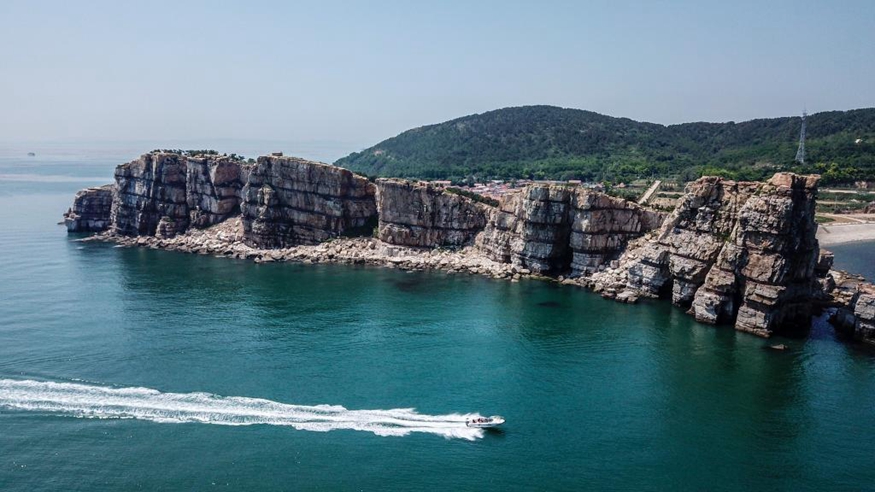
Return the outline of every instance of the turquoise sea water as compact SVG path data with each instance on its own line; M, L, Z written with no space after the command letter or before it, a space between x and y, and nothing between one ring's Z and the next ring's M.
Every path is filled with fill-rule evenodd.
M681 311L659 301L626 307L580 290L534 281L511 283L478 277L327 265L268 264L75 242L56 223L77 188L108 182L113 165L133 155L82 151L80 155L24 157L0 154L0 424L0 490L588 490L865 490L875 484L875 352L836 340L830 327L819 321L808 339L776 340L793 348L783 354L762 349L766 341L725 328L699 325ZM509 422L501 432L472 432L461 426L459 414L503 414Z

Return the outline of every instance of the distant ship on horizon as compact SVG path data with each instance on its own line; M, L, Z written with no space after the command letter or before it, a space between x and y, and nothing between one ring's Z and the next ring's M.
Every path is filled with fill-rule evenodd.
M36 154L33 152L29 152L28 151L27 156L32 157L34 157Z

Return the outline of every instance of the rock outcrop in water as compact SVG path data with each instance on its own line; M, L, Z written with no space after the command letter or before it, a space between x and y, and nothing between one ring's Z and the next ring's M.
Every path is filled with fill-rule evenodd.
M875 284L861 283L846 307L839 309L835 317L835 324L843 331L855 339L875 346Z
M111 211L113 199L113 185L107 185L99 187L83 189L75 194L73 205L64 215L64 222L68 232L100 232L108 229L111 223Z
M662 215L621 199L575 187L560 185L530 185L518 193L504 198L492 215L484 231L477 239L477 244L490 258L542 274L571 272L577 275L592 273L620 254L628 240L659 226Z
M379 222L377 236L380 240L391 244L415 247L460 247L472 242L476 234L485 227L490 207L463 196L446 191L429 183L395 179L377 179L376 199Z
M370 235L377 219L374 184L363 177L338 167L297 158L277 156L261 156L251 171L247 183L243 190L242 212L244 232L247 243L253 246L270 248L319 243L343 235Z
M80 191L64 218L69 231L107 231L99 238L124 244L271 261L333 261L376 264L414 269L435 268L518 280L521 275L548 275L568 284L586 286L606 297L633 303L639 296L665 296L704 323L731 323L739 330L767 337L780 330L805 331L815 305L835 308L834 324L857 339L875 343L875 287L832 269L832 254L818 249L814 211L818 177L779 173L765 183L737 182L709 176L690 184L669 217L629 202L579 187L545 184L531 185L504 197L496 208L425 183L383 178L376 183L334 166L278 155L261 158L252 166L235 157L154 152L116 168L116 184ZM378 237L324 242L344 236L372 236Z
M700 321L708 323L729 322L740 330L766 336L781 328L808 327L812 300L820 288L814 274L818 258L814 212L817 177L780 173L765 183L742 183L716 178L703 178L688 186L686 194L652 241L646 241L625 253L620 268L597 275L592 282L597 290L619 292L625 290L648 296L671 295L673 304L686 308Z
M723 320L732 320L734 311L736 329L766 336L782 327L807 329L812 311L811 300L819 289L815 276L819 247L815 238L817 226L814 220L817 177L781 173L776 175L758 189L756 194L748 199L739 212L737 223L723 247L714 266L709 272L704 284L696 293L692 308L697 320L712 323Z

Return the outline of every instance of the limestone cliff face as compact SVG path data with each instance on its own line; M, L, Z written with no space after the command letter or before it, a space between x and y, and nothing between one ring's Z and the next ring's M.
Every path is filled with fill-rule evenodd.
M571 230L569 213L571 189L563 186L531 185L524 188L519 192L502 198L497 209L493 213L484 231L476 238L476 244L491 259L543 274L566 270L570 264L569 238Z
M807 327L810 323L811 301L816 291L815 268L818 262L819 247L816 239L815 204L818 177L784 173L776 175L765 184L759 187L756 194L748 199L739 212L737 223L721 251L714 266L709 272L701 289L696 292L692 307L697 320L712 323L722 319L731 320L735 310L735 329L767 336L780 327L791 325Z
M849 305L846 309L840 310L839 314L844 323L839 323L839 328L855 339L870 344L875 345L875 285L871 284L861 284Z
M725 240L731 233L742 206L756 190L756 183L738 183L713 177L705 177L691 184L673 212L663 224L655 241L646 244L640 251L635 251L638 259L628 270L629 285L642 293L655 296L671 288L672 303L688 308L698 288L704 283L706 275L715 262Z
M378 239L391 244L415 247L459 247L472 242L476 234L485 228L489 207L464 196L447 192L428 183L394 179L378 179L376 183L376 203L379 216Z
M247 183L243 190L242 212L245 241L250 245L261 247L284 247L302 244L315 244L376 223L375 185L366 179L342 168L291 157L262 156L251 170Z
M625 253L619 270L602 275L595 280L604 288L613 283L626 283L625 288L651 296L671 292L672 303L690 309L699 321L710 323L732 322L737 329L765 336L782 327L809 326L810 301L820 287L815 277L819 249L815 237L814 209L818 177L779 173L766 183L740 183L713 177L703 178L689 185L678 206L663 225L655 239Z
M530 185L520 192L503 198L498 207L492 214L483 233L477 237L476 244L493 260L504 262L542 274L559 273L570 270L576 275L591 273L618 256L629 240L659 226L662 219L661 214L647 210L635 204L597 192L560 185Z
M577 190L571 197L571 228L570 245L572 252L571 270L578 275L589 274L597 271L610 261L616 259L625 248L628 241L659 227L664 219L664 214L643 208L631 202L601 193L582 190Z
M175 153L151 152L129 163L118 166L115 172L116 187L112 203L111 219L113 232L122 235L163 235L183 232L190 226L205 227L222 221L238 210L240 201L240 194L248 169L247 165L238 160L225 156L199 156L189 157ZM159 223L163 224L159 232Z
M111 215L113 233L132 236L141 235L151 236L155 234L159 221L164 217L179 224L179 229L184 230L188 225L189 217L186 196L186 157L173 153L154 152L142 155L139 159L118 166L115 171L116 186Z
M863 277L842 271L830 270L821 280L822 294L821 303L835 309L830 320L838 331L856 340L875 345L875 285L866 282Z
M424 252L414 249L476 245L453 253L470 258L468 272L515 278L530 273L569 277L562 282L588 286L605 296L628 302L640 295L666 296L704 323L731 323L739 330L766 336L783 329L808 329L813 304L835 309L834 323L855 338L875 344L875 287L859 278L831 270L833 255L818 248L814 215L818 177L781 173L764 183L736 182L710 176L691 183L669 217L626 201L576 186L533 184L501 199L497 208L422 183L383 178L375 184L344 169L301 159L278 156L261 157L254 166L226 156L190 156L155 151L116 168L116 184L79 191L64 220L70 232L110 230L107 236L126 244L176 244L169 238L190 231L177 239L194 251L208 251L197 241L210 235L188 228L222 228L221 222L235 216L234 248L219 241L212 248L234 253L317 244L342 235L370 235L377 225L379 240L365 239L367 255L386 255L392 265L399 249L411 254L444 255L447 251ZM291 251L262 253L268 259ZM449 265L447 258L436 260L440 266ZM124 239L118 236L154 236Z
M203 228L223 221L232 215L240 212L242 189L248 179L252 165L224 156L216 157L206 156L187 158L186 193L186 199L189 210L189 219L192 226Z
M106 186L85 189L80 191L75 195L73 205L64 215L64 222L68 232L100 232L109 229L112 204L113 190L113 185L104 185Z

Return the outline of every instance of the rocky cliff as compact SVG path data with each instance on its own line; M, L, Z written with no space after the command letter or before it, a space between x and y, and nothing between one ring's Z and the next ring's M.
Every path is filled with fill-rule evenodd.
M242 197L242 189L248 179L252 166L237 159L225 156L197 156L187 158L186 181L186 201L189 211L189 220L192 226L203 228L223 221L233 215L239 214Z
M846 306L839 308L832 321L840 331L857 340L870 344L875 346L875 285L867 283L860 283L852 292L852 296Z
M812 312L811 300L819 288L814 278L819 249L815 236L817 229L814 214L818 177L783 173L776 175L765 184L758 187L757 193L746 201L739 212L737 222L721 251L714 266L709 272L701 289L696 292L692 307L697 320L709 323L732 319L735 311L735 329L766 336L783 327L793 330L807 330Z
M814 217L817 177L780 173L765 183L742 183L711 177L701 179L689 185L685 194L653 240L643 242L624 254L619 268L598 275L591 281L596 289L615 292L625 290L649 296L670 295L674 304L691 310L698 320L706 323L731 322L738 329L767 337L780 328L796 329L809 326L812 299L820 287L815 277L818 254Z
M659 226L662 219L661 214L647 210L632 203L597 192L563 185L530 185L518 193L504 197L492 214L483 233L478 236L476 243L490 258L543 274L572 272L577 275L592 273L620 254L628 240Z
M459 247L472 242L476 234L484 228L490 207L463 196L448 192L429 183L395 179L378 179L376 183L376 201L379 218L378 238L387 243L398 245L416 247Z
M113 232L121 235L168 236L185 231L189 226L204 227L220 222L239 212L241 190L247 178L249 166L238 159L219 155L199 155L191 156L170 152L154 152L143 155L138 159L117 167L115 173L116 184L111 217Z
M178 224L178 230L184 230L188 227L189 217L186 196L186 160L184 156L173 153L154 152L142 155L139 159L118 166L115 171L116 185L113 200L111 218L113 233L132 236L143 235L151 236L155 234L159 221L166 217L165 222L170 221Z
M102 237L125 244L252 258L261 261L318 261L324 248L327 262L335 258L414 268L441 268L516 280L530 274L554 276L564 283L589 287L607 297L630 302L640 296L665 296L704 323L731 323L736 329L767 337L778 331L805 331L809 326L813 306L835 308L835 326L860 340L875 343L875 288L861 279L831 270L832 254L818 249L814 216L818 177L779 173L765 183L737 182L714 177L701 178L690 185L669 217L623 200L569 185L534 184L504 197L495 208L424 183L384 178L375 183L336 166L281 156L260 157L254 166L223 155L190 156L171 152L153 152L116 168L116 184L80 191L64 218L69 231L108 230ZM372 235L376 226L377 238L333 242L330 247L313 246L341 236Z
M291 157L273 156L261 156L251 171L247 183L243 189L242 214L245 240L248 244L260 247L284 247L302 244L315 244L345 234L370 234L376 222L375 186L365 178L342 168Z
M106 230L111 224L111 213L113 194L113 185L104 185L106 186L85 189L80 191L75 195L73 204L64 215L64 222L68 232L100 232Z
M597 271L619 256L629 241L659 227L665 218L664 214L641 207L634 203L597 192L578 189L571 195L571 225L570 246L572 253L571 269L575 275L587 275Z

